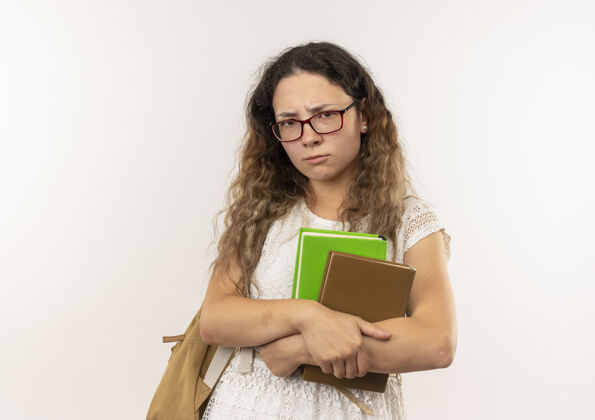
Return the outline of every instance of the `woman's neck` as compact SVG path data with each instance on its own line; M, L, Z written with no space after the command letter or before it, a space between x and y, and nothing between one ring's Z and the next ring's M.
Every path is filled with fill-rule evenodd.
M313 193L306 197L305 200L308 207L313 213L322 218L333 220L339 220L339 216L341 209L340 207L347 193L347 189L340 189L335 187L331 188L320 187L313 190Z
M311 211L315 214L326 219L338 220L341 210L341 205L347 195L349 190L355 179L357 162L354 162L338 174L332 179L323 180L309 179L309 192L306 198L306 203Z

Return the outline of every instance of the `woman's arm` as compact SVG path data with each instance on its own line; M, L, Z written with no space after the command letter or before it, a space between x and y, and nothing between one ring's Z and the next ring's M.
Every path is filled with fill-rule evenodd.
M231 265L229 273L225 275L215 270L209 282L202 308L200 322L200 334L205 343L232 347L239 346L257 346L301 331L299 325L308 314L316 302L290 299L280 300L257 300L239 296L235 287L241 277L241 270L236 260Z
M438 332L413 318L400 317L377 322L376 325L381 326L386 330L392 332L392 338L386 342L363 336L364 344L358 356L363 362L357 366L364 374L368 372L389 373L402 373L435 369L446 367L450 364L448 356L442 354L439 340L436 339ZM261 356L273 374L277 376L286 376L292 373L300 364L318 365L309 352L301 334L295 334L280 339L261 347ZM364 376L360 374L355 375L346 373L343 377Z
M352 364L355 356L363 343L362 334L384 340L389 338L390 334L379 327L353 316L333 311L314 301L297 299L261 300L238 296L235 285L241 277L241 271L238 264L233 262L229 275L220 275L215 272L211 278L203 304L200 323L201 338L208 344L216 344L224 346L259 346L292 334L301 333L312 357L326 370L332 373L334 364L339 364L339 360Z
M445 247L442 231L437 231L420 240L405 253L403 262L416 268L416 272L407 310L408 317L403 317L386 320L374 323L394 333L390 341L384 342L375 341L364 338L371 362L370 371L389 373L400 373L449 367L453 360L457 343L457 334L455 304L447 269Z
M201 336L205 343L233 347L239 346L246 347L257 346L293 334L300 333L299 325L305 322L304 320L312 309L311 304L317 302L295 299L273 300L261 300L229 295L203 305L200 324Z
M393 333L389 341L379 341L363 336L364 344L362 351L369 362L369 371L385 373L400 373L448 367L452 362L456 348L457 333L454 301L446 267L444 244L441 232L435 232L415 244L404 256L404 263L416 267L416 275L409 300L408 317L394 318L374 323ZM296 364L316 364L308 352L303 339L298 334L272 343L260 349L264 360L272 371L285 372ZM287 357L272 357L271 353L284 351ZM291 349L285 343L291 340Z

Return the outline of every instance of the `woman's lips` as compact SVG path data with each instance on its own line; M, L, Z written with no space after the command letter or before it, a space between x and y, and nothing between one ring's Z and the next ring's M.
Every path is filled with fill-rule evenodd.
M322 156L306 159L306 162L313 164L315 164L323 162L327 160L329 156L327 155L322 155Z

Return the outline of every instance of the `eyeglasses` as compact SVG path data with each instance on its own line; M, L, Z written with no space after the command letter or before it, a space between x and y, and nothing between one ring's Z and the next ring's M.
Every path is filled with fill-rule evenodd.
M354 101L343 110L335 111L322 111L305 120L289 119L277 123L273 122L270 125L274 135L280 142L290 142L298 140L303 135L303 125L309 123L313 130L319 134L328 134L340 130L343 125L343 114L353 106L358 101Z

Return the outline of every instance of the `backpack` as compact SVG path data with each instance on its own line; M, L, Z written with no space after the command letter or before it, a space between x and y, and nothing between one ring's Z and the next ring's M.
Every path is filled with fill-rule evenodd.
M151 401L146 420L200 420L203 416L213 388L234 355L243 349L239 347L224 347L216 345L208 345L201 339L199 324L202 305L183 334L175 336L163 336L163 342L177 342L171 349L171 354L165 372ZM335 385L336 388L361 409L362 413L373 415L372 408L358 398L350 391L344 387Z
M163 342L177 342L172 348L166 369L151 401L146 420L198 420L202 418L212 391L221 374L236 353L237 348L214 345L208 345L201 339L199 326L202 305L183 334L175 336L163 336Z

